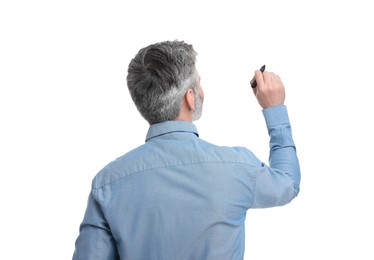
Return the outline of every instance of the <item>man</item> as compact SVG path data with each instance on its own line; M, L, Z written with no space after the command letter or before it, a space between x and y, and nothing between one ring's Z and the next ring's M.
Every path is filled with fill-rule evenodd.
M192 121L196 120L201 116L204 93L200 85L200 78L195 66L196 53L191 45L179 41L156 43L140 50L129 64L127 82L131 96L139 112L150 124L145 144L131 151L110 163L99 172L93 181L86 211L80 230L73 259L133 259L138 260L165 259L212 259L216 260L243 259L244 251L244 223L247 210L251 208L264 208L284 205L291 201L299 193L300 171L286 108L284 104L285 92L281 79L273 73L256 71L254 79L257 83L254 93L262 108L270 137L270 167L263 163L245 147L219 147L199 139L197 131Z

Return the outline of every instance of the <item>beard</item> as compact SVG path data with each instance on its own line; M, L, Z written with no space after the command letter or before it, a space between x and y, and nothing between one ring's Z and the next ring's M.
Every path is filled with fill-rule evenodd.
M198 120L201 116L202 115L202 111L203 105L204 97L199 94L201 93L196 93L195 96L195 110L193 112L192 116L192 120L194 121Z

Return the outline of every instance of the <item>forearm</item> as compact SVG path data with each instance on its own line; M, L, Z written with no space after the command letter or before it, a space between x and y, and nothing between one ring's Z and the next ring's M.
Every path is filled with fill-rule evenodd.
M300 170L298 158L296 152L296 148L293 140L290 122L288 117L287 108L283 105L273 107L269 108L263 110L263 112L266 122L270 139L270 144L269 166L272 168L283 172L291 178L294 183L295 195L299 192L300 176Z

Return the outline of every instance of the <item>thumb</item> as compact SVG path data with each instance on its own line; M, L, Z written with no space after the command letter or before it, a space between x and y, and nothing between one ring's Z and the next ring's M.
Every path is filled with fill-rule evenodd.
M258 86L260 86L258 85L263 86L264 82L263 74L260 70L256 70L255 73L253 81L254 83L254 79L256 81L256 85Z

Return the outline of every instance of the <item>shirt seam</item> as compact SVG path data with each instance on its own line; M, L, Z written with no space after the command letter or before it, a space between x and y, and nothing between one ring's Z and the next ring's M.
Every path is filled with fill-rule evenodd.
M258 169L256 169L255 180L254 184L255 183L253 198L252 204L251 202L252 207L249 208L256 208L257 206L255 205L257 192L258 182Z
M93 190L98 190L117 181L127 178L135 174L139 174L140 173L157 169L174 167L181 166L189 165L204 164L214 163L217 164L235 164L246 165L251 167L255 167L255 165L249 163L241 162L224 162L208 161L205 161L201 162L193 162L177 164L172 164L163 166L153 167L152 167L131 172L131 173L121 177L117 178L97 187L94 187ZM256 172L256 187L257 185L257 170ZM97 178L95 178L95 182L97 182ZM120 172L116 171L114 171L118 173Z

